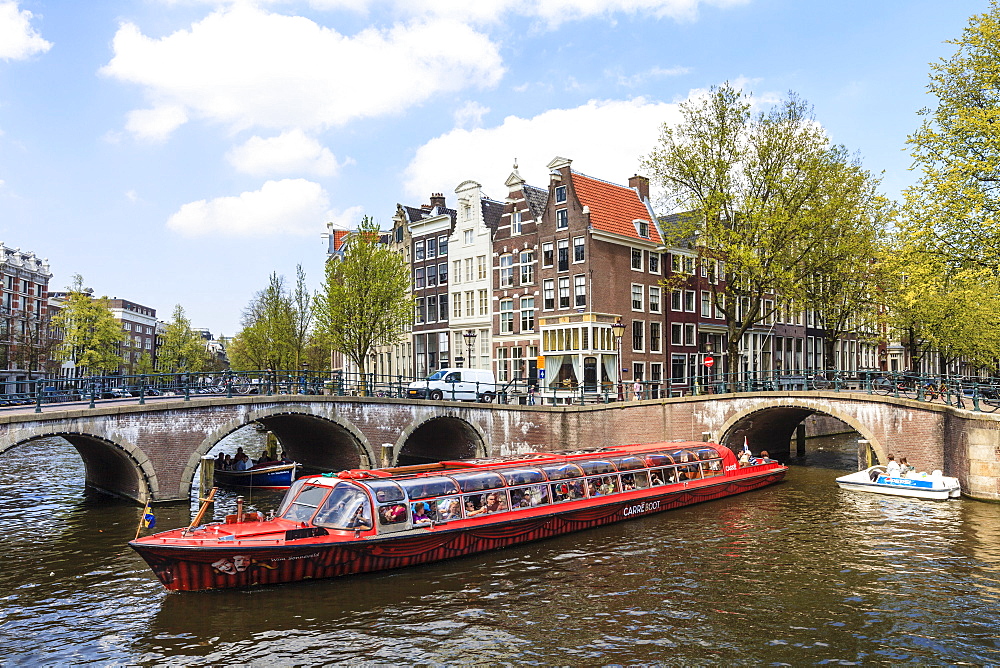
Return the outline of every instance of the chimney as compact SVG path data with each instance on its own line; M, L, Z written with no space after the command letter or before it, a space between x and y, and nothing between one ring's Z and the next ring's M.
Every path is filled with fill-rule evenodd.
M445 197L442 193L438 192L439 193L432 193L430 197L430 206L432 209L435 207L445 208Z
M628 183L629 187L637 191L641 200L644 201L649 199L649 179L645 177L637 175L635 175L629 178Z

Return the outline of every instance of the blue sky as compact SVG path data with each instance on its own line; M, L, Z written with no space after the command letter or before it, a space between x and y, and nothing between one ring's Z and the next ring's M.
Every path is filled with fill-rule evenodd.
M301 263L313 288L321 282L326 222L351 227L365 214L388 226L397 202L417 206L442 191L452 203L457 184L475 178L489 196L501 199L514 160L529 183L546 185L545 164L557 155L573 159L575 170L623 184L655 144L660 124L676 120L676 104L724 80L738 82L764 104L792 90L814 105L817 118L835 141L858 153L867 169L884 175L884 192L894 198L913 179L904 138L918 126L917 110L934 101L925 93L929 62L950 55L970 16L988 10L986 0L501 0L337 0L233 2L202 0L0 0L0 242L47 257L54 275L49 289L63 289L77 273L98 293L143 303L168 320L175 304L182 304L194 324L231 337L238 329L241 311L274 270L291 281Z

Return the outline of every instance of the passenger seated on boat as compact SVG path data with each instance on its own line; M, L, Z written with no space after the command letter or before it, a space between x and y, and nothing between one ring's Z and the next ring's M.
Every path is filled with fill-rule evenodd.
M771 462L768 451L762 450L758 459L758 463L769 463Z
M416 502L412 504L412 524L415 526L426 525L431 524L433 520L429 515L429 507L427 503L423 502Z
M651 486L657 486L664 484L659 472L660 471L651 471L650 478L651 476Z
M618 489L617 482L613 476L606 476L602 481L599 490L602 495L608 495L617 493Z
M592 478L585 481L585 487L586 495L591 498L603 495L600 490L599 478Z
M621 479L622 487L623 491L629 491L635 489L635 481L634 474L622 474Z
M456 497L437 500L437 516L443 521L462 519L461 505L460 500Z
M384 525L397 524L406 521L406 509L404 504L392 504L379 507L379 513L380 523Z
M740 467L744 467L749 465L750 452L746 450L741 451L739 456L738 463Z
M886 472L889 477L899 477L901 470L898 462L896 462L893 453L888 453L887 458L888 462L886 466Z
M368 530L372 528L371 518L369 517L368 510L368 504L366 502L358 506L358 507L351 516L351 518L345 525L347 529L362 530Z
M475 516L478 515L489 514L506 510L506 505L504 496L502 492L491 492L485 495L485 500L480 508L473 510L471 515Z
M907 457L901 457L899 461L899 466L900 470L899 477L907 477L910 472L915 470L915 467L910 466L907 461Z
M216 469L224 470L226 463L226 453L220 452L217 457L215 461L215 465Z
M232 470L233 465L233 461L231 455L227 454L225 456L224 465L222 466L223 470Z

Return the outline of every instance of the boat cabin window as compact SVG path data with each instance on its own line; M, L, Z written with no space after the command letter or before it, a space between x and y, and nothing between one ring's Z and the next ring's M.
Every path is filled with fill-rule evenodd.
M616 468L610 461L602 460L593 460L580 462L579 465L587 475L591 475L611 473L616 473Z
M330 489L326 486L304 485L301 490L282 512L281 517L288 520L300 522L308 522L312 517ZM290 493L286 498L292 497Z
M648 471L635 471L637 472L622 473L620 477L621 481L622 491L628 491L636 489L644 489L650 487L650 480Z
M463 497L464 508L466 517L472 517L497 513L508 510L507 499L507 495L505 490L501 489L479 494L470 494Z
M329 494L316 514L313 523L318 526L336 529L353 530L368 530L373 528L370 502L366 494L358 486L348 483L341 483Z
M619 471L634 470L646 468L646 464L640 457L630 456L626 456L624 457L614 458L610 460L616 466Z
M589 498L605 496L617 493L619 490L619 483L617 475L609 475L607 476L596 476L587 479L586 486Z
M701 461L702 477L708 477L722 474L722 459L711 459L706 461Z
M423 501L411 502L411 509L412 513L411 522L413 527L424 526L428 526L437 521L436 514L433 509L431 502Z
M563 464L546 465L540 467L549 479L553 481L558 480L563 480L571 478L580 477L584 475L582 469L574 463L565 463Z
M406 525L408 515L405 503L389 503L378 506L378 512L379 524L382 529L390 531L403 529Z
M277 511L276 516L282 517L297 495L307 483L307 479L300 479L293 482L287 490Z
M716 450L709 448L702 448L696 451L697 458L703 461L708 460L715 459L720 457Z
M650 481L652 486L675 483L681 480L682 476L677 467L662 467L664 468L652 469L649 473Z
M510 489L511 510L541 506L549 503L548 489L546 484L542 484Z
M541 470L533 468L519 468L499 471L500 475L505 479L508 485L520 485L545 482L545 477Z
M504 487L504 479L498 474L494 472L469 472L465 473L456 473L449 476L457 482L462 492L472 492L499 488Z
M437 476L408 479L398 481L400 485L406 492L410 500L421 499L458 493L460 491L454 480L450 478Z
M404 501L405 497L403 490L397 483L387 480L368 480L363 483L372 491L372 495L379 504L391 502Z
M674 463L674 460L668 455L657 453L645 455L645 461L650 468L662 466Z
M440 498L432 502L432 509L436 517L436 521L444 522L462 519L462 503L459 496Z
M555 503L571 501L584 498L584 488L583 481L577 479L560 482L550 483L550 490L553 502Z

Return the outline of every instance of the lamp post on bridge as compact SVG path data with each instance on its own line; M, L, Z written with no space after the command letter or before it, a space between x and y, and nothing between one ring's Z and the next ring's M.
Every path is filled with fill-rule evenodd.
M622 348L621 344L624 333L625 325L619 316L611 326L617 352L617 371L618 401L624 401L622 371Z
M467 350L467 368L473 368L473 350L477 334L476 330L472 329L467 329L463 334L463 338L465 339Z

